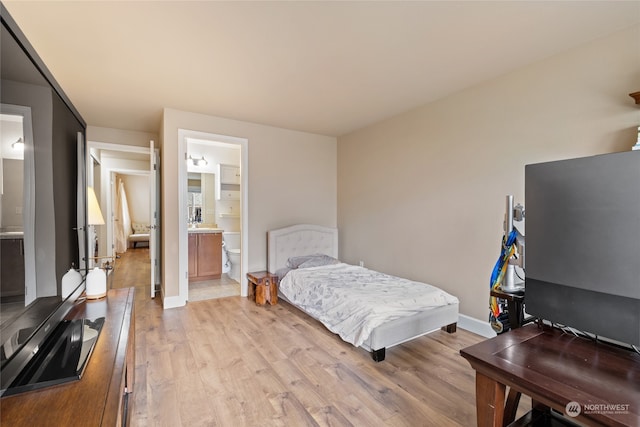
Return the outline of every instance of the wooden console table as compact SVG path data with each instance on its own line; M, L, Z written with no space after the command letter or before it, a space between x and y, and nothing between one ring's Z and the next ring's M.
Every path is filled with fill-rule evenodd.
M108 290L107 297L99 300L78 303L70 312L67 319L105 317L105 321L92 354L86 367L84 374L80 380L7 397L0 398L0 426L122 426L127 424L128 414L128 395L133 391L135 358L134 309L134 288Z
M566 417L590 425L625 426L640 426L640 354L625 349L564 333L558 329L530 324L461 350L461 354L476 371L476 389L477 423L479 427L509 425L514 419L521 393L530 396L536 409L551 408L561 414L565 414L569 404L572 417ZM505 402L506 386L510 387L509 396Z

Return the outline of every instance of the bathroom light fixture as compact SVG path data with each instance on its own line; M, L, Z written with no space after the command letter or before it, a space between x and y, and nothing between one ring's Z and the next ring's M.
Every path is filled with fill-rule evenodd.
M24 150L24 142L22 137L19 138L13 143L11 145L14 150Z
M208 162L203 156L200 158L193 158L190 154L189 158L195 166L203 166L208 164Z

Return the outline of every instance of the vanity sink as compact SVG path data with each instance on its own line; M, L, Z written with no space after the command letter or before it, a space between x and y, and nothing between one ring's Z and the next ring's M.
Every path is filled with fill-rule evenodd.
M222 233L223 229L219 228L205 227L194 227L196 228L189 227L188 230L189 233Z

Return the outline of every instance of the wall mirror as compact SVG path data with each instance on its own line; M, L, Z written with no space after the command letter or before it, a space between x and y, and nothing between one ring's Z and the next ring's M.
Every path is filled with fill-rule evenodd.
M215 194L215 174L210 173L188 172L188 205L189 225L195 225L213 227L215 224L215 205L216 201Z
M11 318L11 313L20 310L33 301L37 293L35 279L34 222L34 180L31 111L29 107L6 104L0 104L0 269L0 295L2 306L2 319Z

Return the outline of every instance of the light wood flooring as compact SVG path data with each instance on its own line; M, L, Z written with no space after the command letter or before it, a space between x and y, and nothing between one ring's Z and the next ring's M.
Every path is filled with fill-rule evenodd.
M246 298L232 297L188 303L185 307L163 310L160 298L150 299L147 281L137 282L144 273L144 262L123 262L121 269L117 264L112 287L136 286L135 326L136 332L136 382L131 405L133 426L462 426L476 425L475 400L475 373L459 354L460 349L484 339L459 328L455 335L439 331L388 350L385 362L375 363L367 352L345 343L319 323L285 302L272 306L257 306Z
M141 291L147 295L151 293L147 284L150 280L150 266L149 251L148 247L140 247L138 248L130 248L117 259L115 264L114 275L112 279L113 286L122 287L139 287ZM199 301L209 299L240 295L240 284L224 273L220 279L189 283L189 301ZM142 288L146 286L146 292Z

